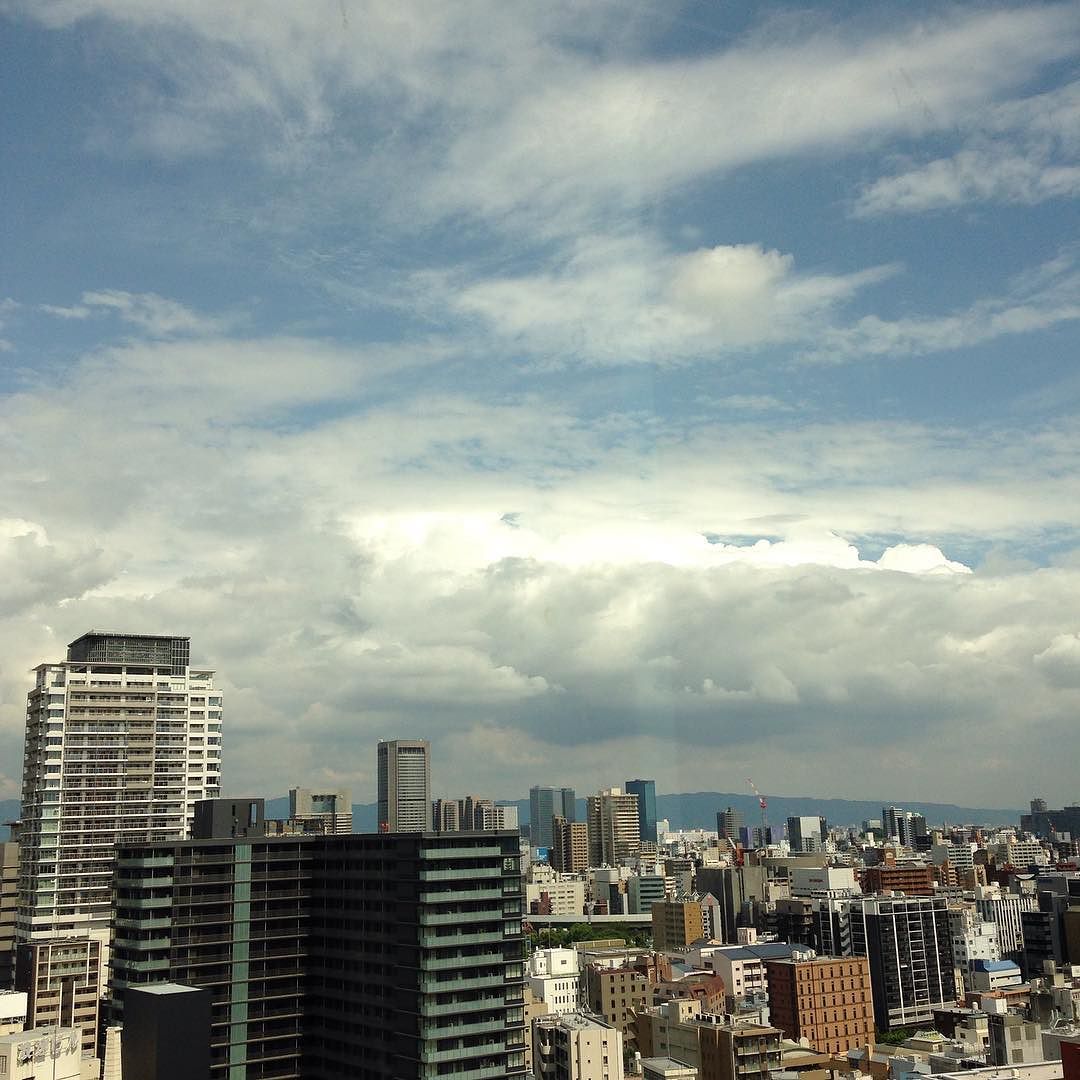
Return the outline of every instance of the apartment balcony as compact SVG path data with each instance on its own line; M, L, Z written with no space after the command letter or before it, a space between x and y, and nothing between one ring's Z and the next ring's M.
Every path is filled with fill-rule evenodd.
M480 931L472 933L461 933L443 936L438 936L432 933L420 933L420 945L425 948L480 944L493 944L504 940L504 932L500 931Z
M496 985L505 986L502 972L500 971L493 975L475 976L471 978L460 978L444 981L426 978L421 979L420 988L423 993L442 993L459 990L476 989Z
M441 1039L487 1033L496 1030L503 1030L502 1018L465 1023L456 1023L446 1026L440 1026L430 1023L420 1023L420 1037L427 1039Z
M487 846L447 848L438 847L434 848L422 848L420 854L421 858L436 860L499 857L504 857L503 847L496 845Z
M502 900L503 891L499 888L490 888L481 890L458 890L443 892L439 892L432 890L422 892L421 903L429 904L449 902Z
M503 993L495 995L466 1000L460 1000L444 1003L438 1003L429 1000L422 1003L420 1014L424 1017L450 1016L465 1012L473 1012L481 1010L491 1010L503 1007L506 1003Z
M421 910L419 918L420 926L447 925L499 922L504 916L498 911L440 912L425 911Z
M506 1048L503 1040L499 1040L476 1045L444 1050L434 1050L422 1049L419 1059L426 1064L469 1059L475 1057L480 1057L494 1053L504 1052Z
M420 967L422 971L428 971L447 970L467 967L488 966L506 963L506 959L501 950L499 952L447 957L424 956L421 961Z
M463 867L454 869L420 869L419 874L419 881L470 881L480 879L501 879L503 875L502 867L475 867L469 868Z

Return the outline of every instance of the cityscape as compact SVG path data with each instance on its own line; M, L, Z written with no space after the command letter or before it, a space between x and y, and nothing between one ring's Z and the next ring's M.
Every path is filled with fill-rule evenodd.
M0 0L0 992L0 1080L1080 1080L1080 3L1058 0Z
M402 738L377 742L378 829L355 833L350 791L296 786L289 792L288 817L267 818L266 795L221 792L226 705L213 668L194 663L190 638L90 630L69 644L65 659L41 662L27 699L22 813L4 847L0 942L0 1059L13 1077L87 1080L369 1076L435 1078L535 1077L539 1080L752 1080L914 1076L1071 1078L1080 1064L1080 805L1051 809L1038 797L1014 825L932 822L917 811L887 804L876 818L841 825L807 814L770 822L768 798L748 778L761 814L749 818L733 806L716 808L715 829L675 830L658 818L656 780L635 777L586 795L582 821L574 789L536 784L529 789L527 822L513 805L477 794L436 797L430 741Z

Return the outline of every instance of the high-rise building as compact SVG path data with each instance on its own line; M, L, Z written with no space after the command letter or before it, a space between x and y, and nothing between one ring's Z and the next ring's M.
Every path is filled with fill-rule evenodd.
M219 794L223 699L211 669L190 667L188 637L89 632L70 644L66 660L38 665L35 685L28 696L20 836L18 935L21 941L109 926L114 858L117 844L182 838L187 834L197 801Z
M740 831L744 826L744 817L742 813L733 807L729 806L725 810L717 812L717 831L720 839L726 839L734 843L740 841Z
M639 854L641 846L637 795L625 794L618 787L603 790L587 798L587 817L590 865L596 867L605 865L616 866L627 864Z
M625 790L627 794L633 794L638 796L639 834L641 841L646 842L656 843L658 838L657 833L656 787L654 779L634 779L625 781Z
M14 974L15 946L15 932L17 905L17 886L19 866L19 851L17 843L9 842L0 843L0 993L12 989Z
M308 788L292 788L289 793L290 819L308 831L336 834L350 834L353 830L351 793L344 789L314 791Z
M812 853L824 850L824 842L828 834L827 823L825 817L805 816L788 817L787 822L788 835L791 852L795 854L800 853Z
M379 742L377 750L378 818L380 830L391 832L424 832L433 830L430 770L430 744L425 740L391 740Z
M553 818L553 840L549 856L551 865L555 870L567 873L580 873L589 867L588 823L571 821L560 815Z
M868 956L873 990L875 1021L879 1030L885 1031L932 1022L933 1010L956 1004L956 989L947 902L943 897L874 896L843 900L849 914L852 954Z
M211 994L211 1079L224 1080L237 1076L326 1080L361 1076L427 1080L458 1075L512 1077L525 1073L524 953L518 835L509 831L440 834L412 832L306 836L244 840L225 838L123 848L118 857L118 891L112 985L121 1011L129 987L167 981L208 989Z
M837 1056L875 1041L875 1031L869 961L863 956L840 958L796 954L789 958L766 961L770 1021L790 1039L807 1038L814 1049Z
M538 786L533 786L529 792L530 812L530 843L532 847L549 848L553 845L552 819L558 815L570 823L576 821L576 797L573 789Z

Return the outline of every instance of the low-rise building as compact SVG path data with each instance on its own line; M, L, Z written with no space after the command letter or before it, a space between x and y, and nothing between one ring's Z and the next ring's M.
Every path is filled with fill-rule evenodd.
M532 1030L534 1075L540 1080L623 1080L623 1037L619 1030L596 1016L578 1012L559 1016L541 1016L534 1021Z
M836 1055L872 1041L875 1033L869 963L866 957L813 957L796 955L790 959L768 961L766 966L770 1022L791 1039L807 1039L814 1049Z
M580 973L577 950L572 949L550 948L535 950L529 958L527 969L527 983L535 1000L545 1003L550 1013L557 1015L575 1012L580 1009Z
M42 1027L0 1036L0 1080L87 1080L98 1075L99 1062L91 1057L85 1057L82 1051L82 1031L76 1027Z

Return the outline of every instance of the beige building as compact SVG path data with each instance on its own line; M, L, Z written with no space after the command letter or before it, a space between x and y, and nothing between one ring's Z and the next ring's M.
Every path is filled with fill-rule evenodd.
M526 1038L525 1055L526 1077L534 1076L533 1063L533 1052L532 1033L534 1020L549 1014L551 1010L546 1002L537 999L527 982L524 988L524 1013Z
M654 947L659 951L684 951L693 943L705 937L705 923L704 910L700 901L685 899L657 901L652 904L652 927Z
M643 973L630 967L606 967L596 963L590 963L585 970L584 994L586 1008L616 1028L628 1043L634 1040L634 1014L646 1006L650 990L650 984Z
M557 1016L543 1016L534 1021L532 1029L533 1051L533 1071L538 1080L623 1080L623 1036L618 1029L595 1016L579 1013Z
M0 992L0 1035L4 1035L21 1032L25 1029L28 1003L28 996L26 992L6 990Z
M678 1000L638 1012L635 1028L642 1057L667 1057L697 1068L700 1080L768 1080L768 1073L781 1067L781 1032L775 1028L754 1024L724 1024L719 1016L703 1013L697 1000Z
M17 951L16 988L27 994L27 1024L32 1028L55 1027L76 1027L81 1030L83 1051L91 1057L95 1053L98 1030L103 943L97 936L78 936L20 944Z
M587 821L590 865L594 867L629 865L640 853L640 833L638 799L637 794L623 794L621 787L602 790L587 799Z
M770 960L766 963L770 1022L792 1040L805 1038L818 1051L837 1055L874 1041L875 1033L869 963L866 957L807 957L802 959Z
M589 841L588 826L586 822L572 822L561 816L554 816L553 821L553 844L549 854L551 866L560 872L581 873L589 868Z

